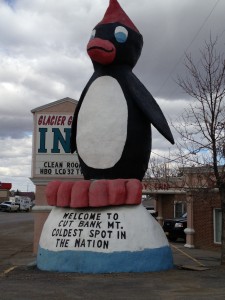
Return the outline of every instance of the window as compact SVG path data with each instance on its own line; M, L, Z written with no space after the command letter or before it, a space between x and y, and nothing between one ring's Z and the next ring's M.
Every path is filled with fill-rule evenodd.
M214 208L214 218L213 222L214 226L214 243L221 243L222 224L222 213L221 209L216 208L215 210Z
M174 217L177 218L181 217L186 211L186 204L184 202L180 201L175 201L174 204Z

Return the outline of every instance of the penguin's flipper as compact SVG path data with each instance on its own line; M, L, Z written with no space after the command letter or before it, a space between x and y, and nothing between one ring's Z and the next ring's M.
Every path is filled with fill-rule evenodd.
M139 108L146 116L154 127L172 144L174 144L174 140L171 131L167 122L159 106L156 101L150 93L140 81L133 73L130 73L127 77L128 82L127 83L132 96L136 104Z

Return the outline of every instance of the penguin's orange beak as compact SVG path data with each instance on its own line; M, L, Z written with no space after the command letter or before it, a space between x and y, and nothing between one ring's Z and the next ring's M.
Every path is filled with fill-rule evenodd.
M109 41L107 40L103 40L99 38L95 38L91 40L90 40L87 46L87 52L91 59L94 61L103 65L105 65L109 64L113 62L116 55L116 49L114 45Z

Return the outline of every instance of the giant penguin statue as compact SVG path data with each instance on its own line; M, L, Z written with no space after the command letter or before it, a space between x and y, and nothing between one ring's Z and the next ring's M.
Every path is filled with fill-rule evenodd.
M122 9L117 1L111 0L108 8L102 21L93 29L90 41L87 46L87 51L93 63L94 72L82 94L75 112L73 120L71 139L71 152L77 151L80 161L82 171L85 179L100 179L133 178L142 180L147 169L151 150L151 124L167 139L172 143L174 142L170 129L164 116L156 101L132 71L141 53L143 42L142 36L129 18Z
M171 132L162 112L155 100L132 71L140 55L143 44L142 36L116 0L111 1L102 21L94 29L87 47L87 51L94 65L94 72L83 91L74 114L71 136L71 152L77 151L85 180L71 182L63 181L54 181L49 183L46 189L46 197L49 205L55 206L52 210L43 228L40 240L37 261L38 268L49 271L91 273L136 272L160 271L173 268L173 262L172 253L165 235L160 225L147 211L141 203L142 189L141 181L147 168L151 150L151 123L169 142L174 143Z
M67 183L53 182L49 184L46 194L49 204L66 207L95 207L112 205L139 204L141 200L142 180L147 169L151 150L151 124L168 140L173 144L174 140L166 120L156 101L132 71L141 53L143 42L142 36L116 0L110 0L109 6L101 22L97 24L93 30L87 46L87 51L93 63L94 72L82 93L74 114L71 133L71 152L77 151L83 175L86 181L77 183Z

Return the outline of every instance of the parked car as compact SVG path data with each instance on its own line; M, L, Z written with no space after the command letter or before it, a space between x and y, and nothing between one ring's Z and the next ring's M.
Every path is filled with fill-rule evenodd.
M17 211L15 212L19 211L19 205L16 204L16 203L9 201L4 201L6 202L2 202L0 205L0 210L2 211L6 211L10 212L13 211Z
M154 207L151 207L145 206L146 210L150 213L148 214L151 214L155 219L158 215L157 211L155 211Z
M179 238L186 240L186 235L184 231L187 226L187 213L183 214L182 216L183 217L171 219L165 219L163 225L163 229L167 237L170 241L175 241Z

